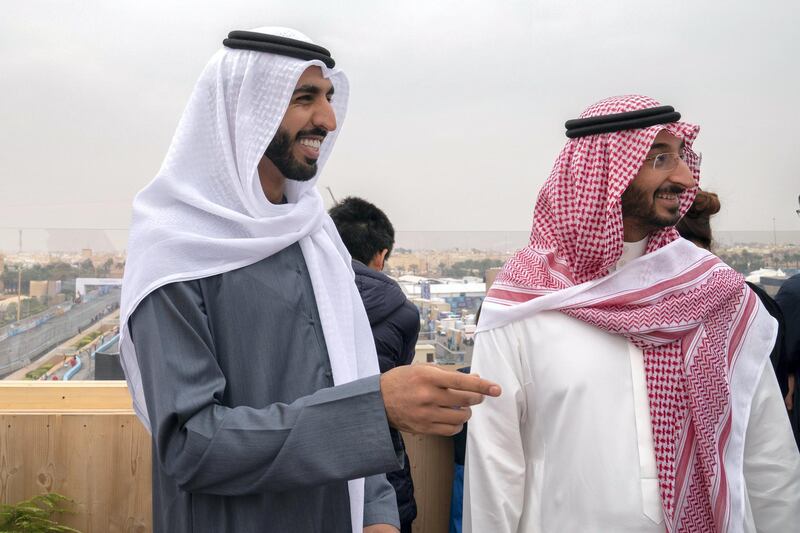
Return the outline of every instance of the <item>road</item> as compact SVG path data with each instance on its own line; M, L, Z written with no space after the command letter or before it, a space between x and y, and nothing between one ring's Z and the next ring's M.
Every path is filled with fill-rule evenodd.
M105 316L107 306L115 307L119 300L120 289L111 289L108 294L98 297L94 300L76 305L68 312L30 330L8 338L0 342L0 376L5 376L29 364L41 355L77 334L79 329L83 331L93 323L98 316Z

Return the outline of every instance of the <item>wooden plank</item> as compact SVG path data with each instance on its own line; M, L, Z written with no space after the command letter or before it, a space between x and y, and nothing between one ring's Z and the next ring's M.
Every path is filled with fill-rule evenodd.
M410 434L402 433L411 465L411 471L418 510L418 515L412 526L413 533L440 533L449 531L449 519L454 463L453 442L451 438Z
M40 493L55 491L75 500L77 514L62 516L62 522L85 533L147 532L152 530L150 436L134 415L6 415L0 416L0 501L7 503L17 502Z
M132 413L132 402L125 381L86 381L64 382L40 381L0 381L0 413L40 413L90 411L95 412L111 410L120 413Z
M152 529L151 488L151 437L132 412L130 397L124 382L0 382L0 502L17 502L48 491L59 492L77 501L77 515L63 518L65 523L86 533L128 532L145 533ZM450 438L404 434L414 480L418 514L413 527L414 533L437 533L447 531L453 473L453 444Z

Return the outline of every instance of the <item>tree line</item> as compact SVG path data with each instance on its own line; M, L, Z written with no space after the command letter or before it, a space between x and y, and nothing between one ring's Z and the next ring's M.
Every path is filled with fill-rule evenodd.
M31 281L53 280L62 281L62 292L68 293L74 290L73 280L82 277L107 277L114 266L114 260L110 258L96 267L91 260L87 259L77 264L71 264L64 262L55 262L44 264L37 263L22 270L22 294L28 294ZM17 292L18 274L17 267L4 265L3 271L0 277L7 292ZM67 282L72 288L64 287L63 282Z

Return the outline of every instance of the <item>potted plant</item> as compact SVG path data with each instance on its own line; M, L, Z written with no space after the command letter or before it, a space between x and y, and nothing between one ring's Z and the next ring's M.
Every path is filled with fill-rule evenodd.
M74 513L69 507L75 502L55 492L38 495L14 505L0 504L0 533L81 533L77 530L60 524L52 519L53 514Z

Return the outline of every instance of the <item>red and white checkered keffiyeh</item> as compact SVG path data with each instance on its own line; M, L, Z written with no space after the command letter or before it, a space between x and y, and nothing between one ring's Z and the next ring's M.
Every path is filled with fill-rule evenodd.
M557 310L603 329L624 336L643 350L655 449L666 528L670 532L741 531L744 516L743 443L750 401L774 335L774 325L740 275L711 254L681 239L673 227L651 234L645 255L610 274L624 250L621 196L639 170L658 132L665 129L686 142L688 166L699 184L699 159L691 149L700 128L684 122L588 136L567 141L540 193L535 209L530 244L510 258L486 296L479 330L491 329L543 310ZM660 106L657 101L640 95L608 98L588 108L580 117L604 115ZM681 214L689 209L697 189L685 191L680 199Z

